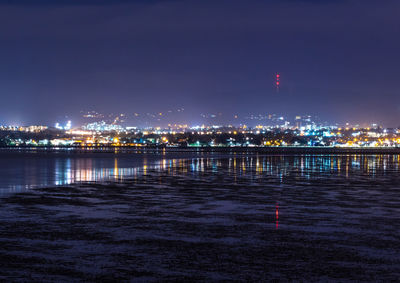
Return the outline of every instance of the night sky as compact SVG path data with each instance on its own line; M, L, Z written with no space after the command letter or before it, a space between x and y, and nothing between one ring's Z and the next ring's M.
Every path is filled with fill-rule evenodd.
M323 1L299 0L237 0L140 1L16 0L0 0L0 124L53 124L60 116L67 115L73 117L83 110L93 110L109 112L162 112L184 106L188 122L196 123L197 113L209 113L220 112L227 116L235 114L243 115L263 113L277 113L286 115L307 114L318 115L323 119L334 122L368 123L379 122L386 126L400 126L400 0ZM278 94L274 85L275 72L281 73L281 87Z

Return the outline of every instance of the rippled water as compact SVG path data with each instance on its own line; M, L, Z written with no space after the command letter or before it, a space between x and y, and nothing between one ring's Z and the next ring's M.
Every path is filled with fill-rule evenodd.
M189 153L169 153L161 150L148 153L140 152L119 152L113 153L88 151L84 152L69 150L48 151L42 150L21 150L9 151L0 149L0 194L6 194L10 192L22 192L33 188L73 184L77 182L110 180L118 180L124 177L132 176L138 173L138 170L154 165L157 161L175 159L199 157L203 154ZM211 157L214 154L206 154Z
M245 155L193 156L189 158L161 157L146 163L134 161L135 166L127 167L130 161L109 156L115 167L92 167L84 166L88 176L97 176L95 171L110 168L110 174L99 183L96 178L84 178L77 159L60 171L71 177L61 178L63 186L34 189L1 198L0 250L0 279L24 279L40 281L123 280L155 281L160 280L212 281L217 280L264 281L268 280L333 281L397 281L400 275L400 157L396 155L269 156Z

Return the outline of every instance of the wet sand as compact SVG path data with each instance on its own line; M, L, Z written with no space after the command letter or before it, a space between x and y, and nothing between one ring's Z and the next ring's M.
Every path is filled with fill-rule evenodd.
M0 280L11 281L139 281L179 280L184 281L267 281L271 280L330 281L396 281L400 276L400 180L397 161L391 159L386 165L375 167L374 174L346 161L327 168L318 167L318 163L304 168L291 159L288 164L278 158L264 169L258 161L250 162L249 158L211 160L181 161L172 167L162 167L145 170L131 178L105 183L89 182L60 187L41 188L0 198Z

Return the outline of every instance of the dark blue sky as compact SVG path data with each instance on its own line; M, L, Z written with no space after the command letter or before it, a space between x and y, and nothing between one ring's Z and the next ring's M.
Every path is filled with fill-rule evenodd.
M81 110L93 110L113 112L162 112L184 106L190 120L195 113L215 112L244 115L253 113L312 114L329 121L360 123L380 122L388 126L400 126L400 83L399 79L400 53L400 1L352 0L325 1L265 0L112 1L0 0L0 123L53 123L59 116L76 114ZM281 89L278 94L274 88L274 75L281 72Z

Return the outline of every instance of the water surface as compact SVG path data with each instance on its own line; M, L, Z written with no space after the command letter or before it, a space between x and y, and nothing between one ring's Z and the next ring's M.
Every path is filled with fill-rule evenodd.
M288 280L307 281L396 281L400 276L400 160L398 155L261 156L253 155L233 155L229 156L192 156L188 158L156 158L150 164L136 163L134 167L126 167L131 161L117 161L116 167L110 167L116 156L110 156L110 163L86 162L85 169L93 172L100 169L93 164L107 164L114 174L132 169L128 174L99 182L90 178L81 183L66 182L64 186L31 189L21 193L8 195L0 199L0 262L2 266L0 278L6 280L61 281L131 280L144 281L170 280L199 281L233 280L246 281ZM76 172L71 174L77 177L78 160L74 166L60 166L58 172Z
M148 166L152 166L158 161L165 160L207 156L221 156L217 154L178 153L169 153L164 150L145 152L133 152L116 150L115 152L99 152L71 150L66 149L62 150L14 150L0 149L0 194L6 194L10 192L21 192L33 188L73 184L77 182L116 180L137 174L139 168L143 169Z

